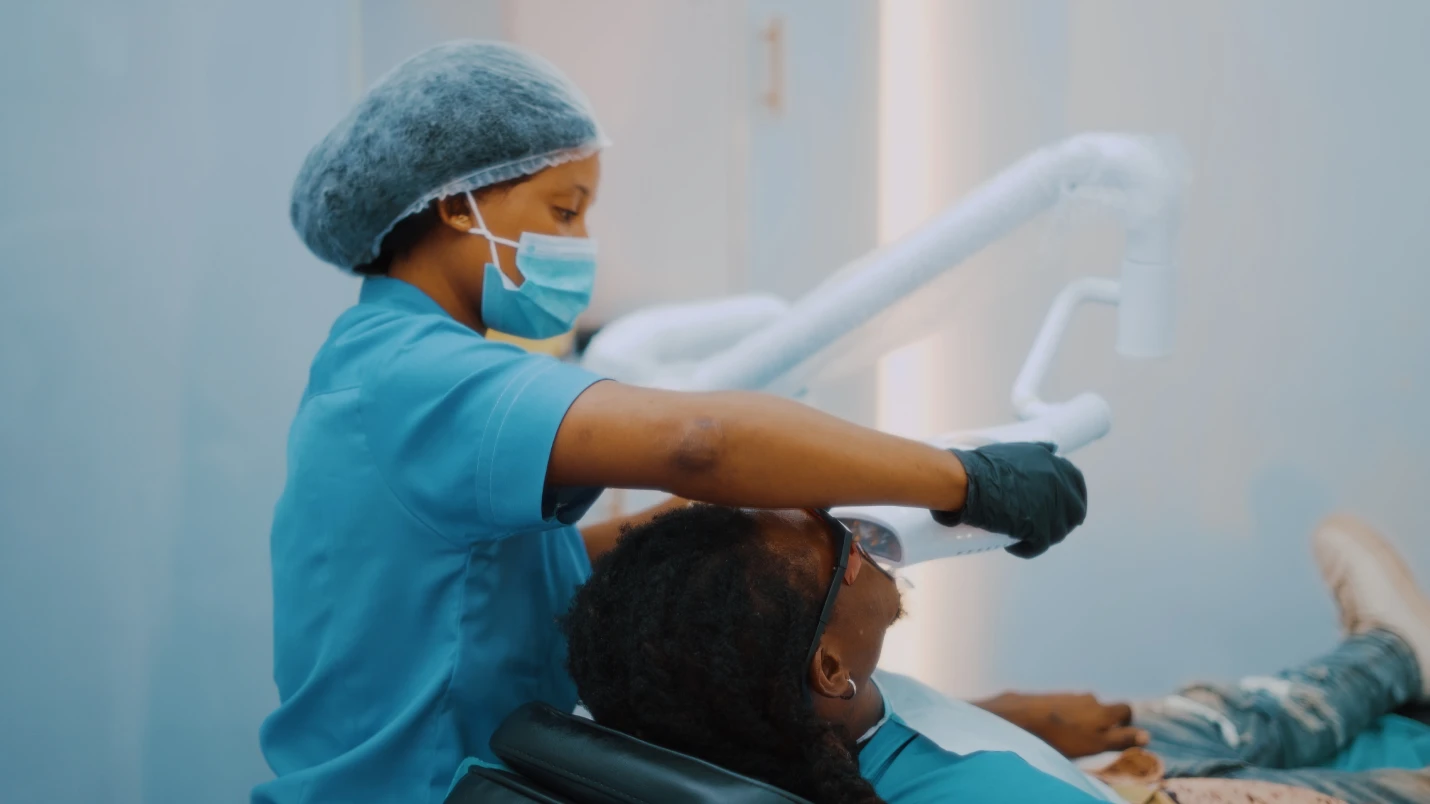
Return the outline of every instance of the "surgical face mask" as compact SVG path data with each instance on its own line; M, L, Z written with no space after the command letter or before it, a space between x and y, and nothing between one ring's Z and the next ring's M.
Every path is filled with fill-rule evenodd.
M483 322L489 327L514 336L532 339L548 338L570 331L579 315L589 304L595 277L597 244L593 239L522 232L518 242L498 237L488 229L471 193L466 193L477 224L469 233L485 237L490 244L492 259L485 267L481 306ZM500 269L498 243L516 248L516 267L524 278L518 287Z

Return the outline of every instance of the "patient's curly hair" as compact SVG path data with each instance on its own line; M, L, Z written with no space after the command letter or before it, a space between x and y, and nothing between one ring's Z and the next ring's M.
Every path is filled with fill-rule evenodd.
M753 514L725 507L698 505L670 512L624 533L613 550L596 561L592 577L578 592L562 625L569 640L568 666L582 700L599 723L650 742L694 756L823 804L878 804L881 800L859 772L855 743L843 729L817 719L806 683L806 655L825 592L813 567L793 562L770 549Z

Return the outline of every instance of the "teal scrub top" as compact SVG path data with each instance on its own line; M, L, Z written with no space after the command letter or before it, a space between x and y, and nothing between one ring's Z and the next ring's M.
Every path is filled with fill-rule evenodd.
M859 757L861 775L873 784L878 795L890 804L939 804L962 801L984 804L1101 804L1105 802L1036 769L1012 752L980 752L962 755L947 751L903 722L897 715L892 715L863 745Z
M567 712L576 704L576 691L564 668L566 645L555 622L591 569L575 523L597 496L599 489L548 490L544 480L554 436L571 403L599 377L560 361L487 340L451 318L419 289L393 278L367 278L357 305L341 315L315 359L289 438L287 484L276 507L271 537L275 633L274 662L280 705L263 723L259 741L276 778L253 789L252 802L283 804L303 802L440 802L459 763L468 755L491 758L488 739L503 718L525 701L540 700Z

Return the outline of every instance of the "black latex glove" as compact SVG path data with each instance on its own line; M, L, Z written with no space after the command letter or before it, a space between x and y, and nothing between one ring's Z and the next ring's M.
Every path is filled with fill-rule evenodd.
M1055 445L1044 443L1006 443L987 446L972 450L951 450L964 466L968 480L965 506L957 512L935 511L932 516L940 524L947 526L964 524L1015 538L1019 542L1006 548L1009 553L1022 558L1036 557L1061 541L1085 519L1087 503L1086 485L1081 473L1071 462L1055 455Z

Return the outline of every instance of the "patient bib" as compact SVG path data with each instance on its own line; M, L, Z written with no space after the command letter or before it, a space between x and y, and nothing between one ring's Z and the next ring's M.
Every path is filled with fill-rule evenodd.
M1016 754L1033 767L1102 800L1122 804L1123 800L1110 787L1084 773L1049 745L1026 731L969 703L951 699L911 677L878 669L874 675L885 697L886 705L906 723L943 749L958 754L968 754L980 751L1008 751Z

